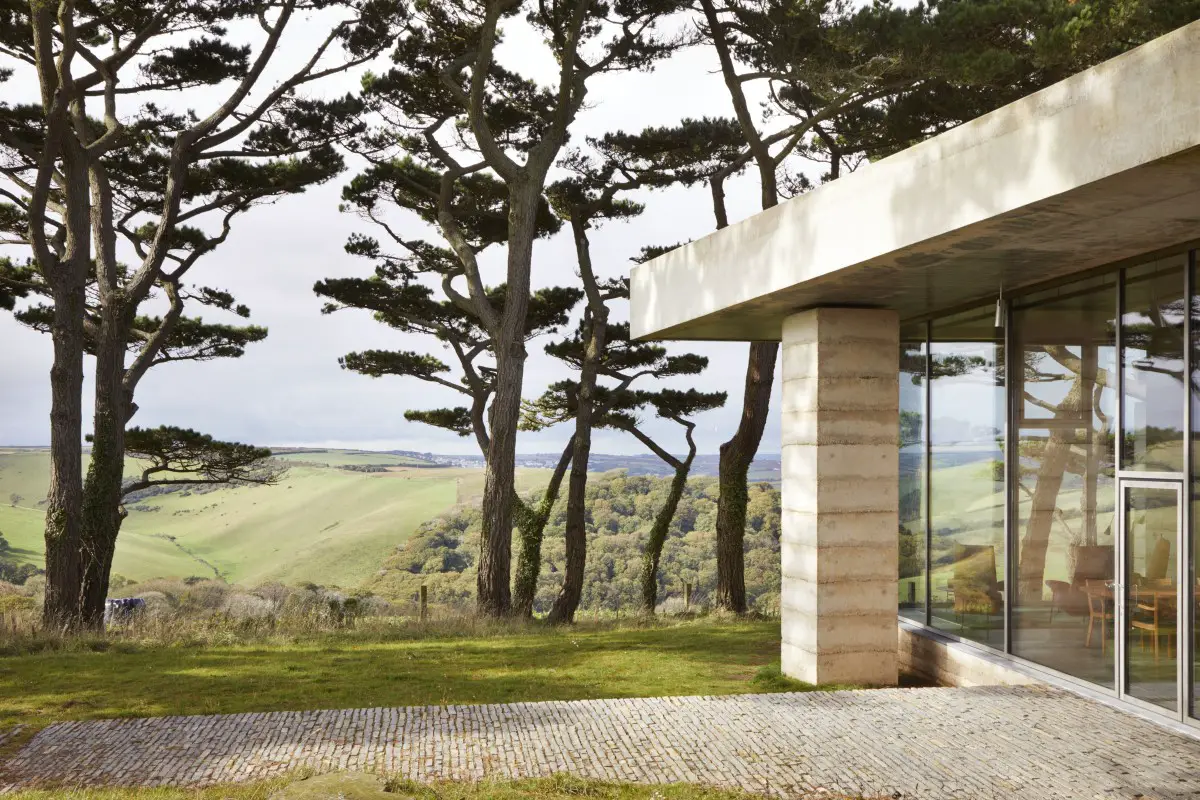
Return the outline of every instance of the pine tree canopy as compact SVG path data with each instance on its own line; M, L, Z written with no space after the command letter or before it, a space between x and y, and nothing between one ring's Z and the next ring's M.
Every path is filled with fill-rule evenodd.
M268 449L239 443L215 440L212 436L189 429L170 426L162 426L155 428L130 428L125 432L126 452L129 456L150 463L142 471L141 477L122 486L123 496L154 486L196 484L275 484L286 474L286 468L270 460L273 453Z

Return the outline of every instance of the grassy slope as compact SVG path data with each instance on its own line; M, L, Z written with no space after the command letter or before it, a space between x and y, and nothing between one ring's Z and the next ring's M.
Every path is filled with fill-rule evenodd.
M586 625L564 630L542 627L472 638L435 637L401 641L329 635L306 642L222 647L135 647L124 642L105 652L52 652L0 658L0 730L17 722L40 726L58 720L310 709L677 695L714 695L797 688L792 681L779 685L751 682L757 670L778 660L779 621L724 623L701 621L639 628Z
M174 493L147 498L134 505L160 507L158 511L140 511L132 507L118 543L113 573L137 580L159 577L213 576L214 569L229 581L251 584L272 580L355 586L371 573L422 522L460 503L477 502L482 490L483 470L397 467L385 473L359 473L333 468L297 465L279 486L228 488L201 494ZM48 480L48 459L46 451L0 451L0 530L22 558L39 564L43 554L41 500ZM521 490L539 487L545 480L545 470L520 470L518 479ZM295 455L327 461L340 454L335 452ZM19 507L11 507L6 500L13 491L24 496ZM383 456L370 455L373 464Z
M427 465L427 463L410 457L391 454L362 451L328 450L306 450L298 452L279 452L276 457L289 462L304 462L334 466L361 465L413 466Z

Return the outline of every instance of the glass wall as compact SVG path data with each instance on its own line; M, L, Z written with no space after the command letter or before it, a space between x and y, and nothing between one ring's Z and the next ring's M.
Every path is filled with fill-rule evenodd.
M1183 278L1186 259L1178 256L1125 270L1123 312L1121 321L1123 346L1123 439L1122 469L1155 472L1183 472L1183 459L1185 387L1183 379L1185 299Z
M1185 574L1187 585L1193 593L1192 604L1191 639L1193 643L1192 696L1190 713L1194 717L1200 717L1200 647L1195 643L1200 643L1200 457L1200 435L1196 430L1200 423L1200 357L1200 300L1197 290L1200 278L1200 268L1193 257L1193 265L1189 268L1192 291L1190 302L1190 366L1191 456L1191 472L1189 484L1186 490L1191 498L1190 511L1191 557Z
M899 398L900 406L899 495L899 589L898 608L901 615L920 622L926 620L927 457L927 339L928 325L922 323L901 329Z
M901 328L899 614L1136 700L1200 719L1200 433L1200 304L1198 252L1095 273L1089 277ZM1186 688L1187 705L1180 707L1176 688Z
M1013 375L1017 468L1014 478L1014 519L1017 530L1011 642L1014 654L1104 686L1114 686L1112 581L1114 577L1116 362L1116 275L1110 275L1023 298L1014 303L1012 322L1015 355Z
M995 327L995 305L931 322L930 330L929 432L930 622L936 627L994 647L1004 647L1004 565L1005 561L1003 444L1005 427L1004 353L1003 330Z

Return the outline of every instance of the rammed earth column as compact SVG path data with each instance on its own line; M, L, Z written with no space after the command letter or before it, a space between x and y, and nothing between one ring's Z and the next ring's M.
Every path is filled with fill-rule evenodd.
M820 308L791 315L783 322L782 486L782 664L785 674L812 683L896 684L897 672L898 460L898 317L894 311L839 308Z

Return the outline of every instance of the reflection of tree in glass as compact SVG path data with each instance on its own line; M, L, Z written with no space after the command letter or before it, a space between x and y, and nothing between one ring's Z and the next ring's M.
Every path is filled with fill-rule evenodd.
M1073 575L1078 545L1097 545L1098 482L1102 473L1111 478L1114 474L1115 421L1104 413L1101 402L1106 392L1116 392L1116 375L1099 365L1101 347L1116 349L1113 324L1107 321L1091 342L1075 346L1026 344L1024 348L1021 398L1025 409L1039 408L1050 414L1037 420L1023 416L1023 428L1049 430L1045 439L1022 436L1020 457L1035 462L1037 467L1020 466L1017 486L1031 501L1030 515L1021 544L1018 572L1022 593L1040 594L1046 570L1046 554L1053 524L1057 520L1069 537L1068 559ZM1183 298L1160 300L1154 297L1154 276L1141 290L1151 290L1146 302L1130 302L1139 308L1123 317L1121 334L1126 353L1146 354L1128 362L1136 371L1164 375L1183 382L1183 347L1182 322L1187 309ZM1081 475L1080 523L1073 528L1057 499L1067 474ZM1126 452L1131 452L1137 438L1144 448L1179 439L1180 433L1174 428L1145 425L1137 431L1125 431ZM1070 383L1066 393L1058 403L1047 399L1037 387ZM1028 488L1028 478L1033 477L1033 489Z
M1046 554L1053 524L1056 518L1067 532L1072 547L1067 554L1072 563L1076 546L1096 544L1096 495L1102 454L1111 447L1113 421L1101 410L1104 390L1116 388L1111 371L1099 367L1099 345L1090 342L1075 348L1080 354L1063 345L1027 345L1023 355L1022 398L1024 403L1050 412L1052 417L1028 425L1045 425L1050 431L1048 437L1041 441L1022 437L1020 455L1039 463L1035 471L1021 466L1017 487L1031 499L1030 514L1021 543L1018 570L1021 593L1026 596L1040 596L1045 573ZM1081 497L1082 525L1073 531L1057 500L1067 473L1080 475L1086 480ZM1068 380L1071 385L1061 402L1053 403L1038 395L1036 388L1039 384L1061 384ZM1033 490L1028 487L1025 478L1031 473L1035 476Z

